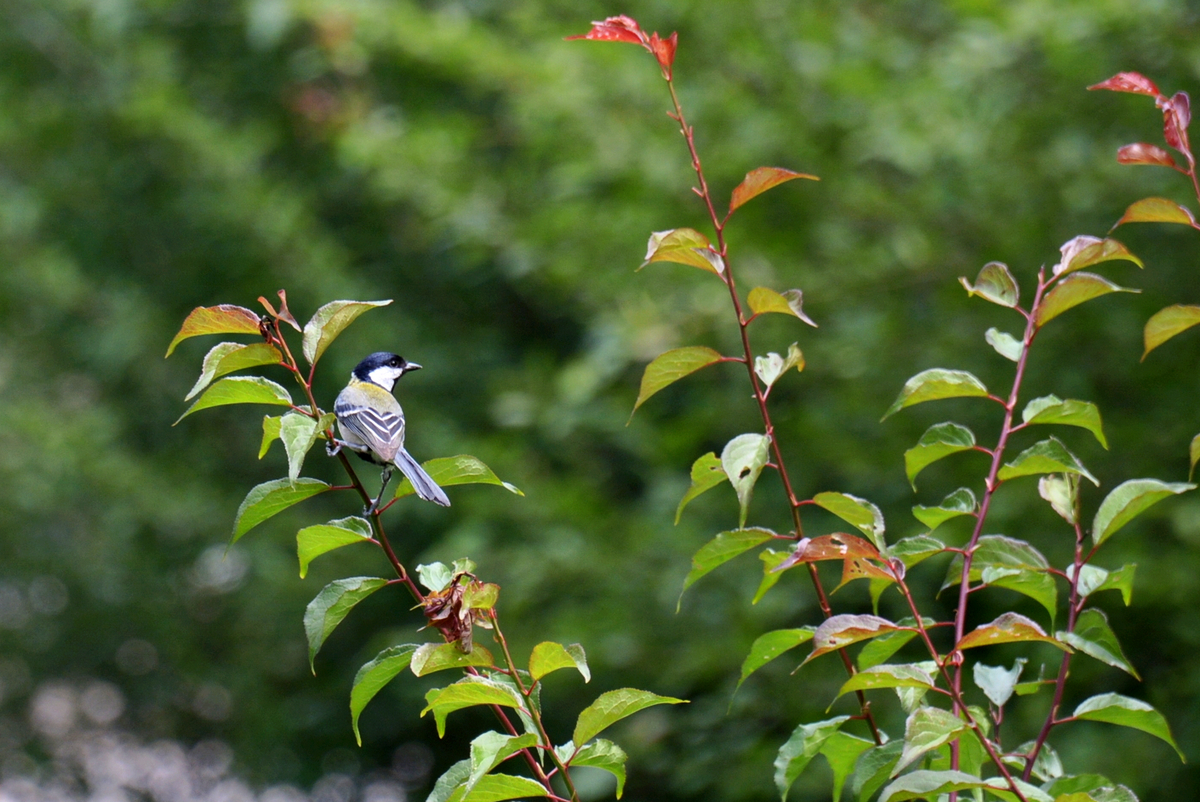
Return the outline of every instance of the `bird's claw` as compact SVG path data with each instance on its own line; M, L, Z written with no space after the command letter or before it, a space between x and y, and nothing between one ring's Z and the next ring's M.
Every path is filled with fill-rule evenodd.
M340 441L327 442L325 447L328 457L336 457L341 452L343 445Z

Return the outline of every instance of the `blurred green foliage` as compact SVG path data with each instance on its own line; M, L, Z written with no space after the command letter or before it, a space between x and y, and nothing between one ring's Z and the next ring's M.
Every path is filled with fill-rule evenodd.
M317 398L330 404L353 363L370 350L395 350L427 367L400 387L417 459L472 452L528 494L523 500L492 488L459 488L449 511L413 501L399 505L388 526L407 564L471 555L486 580L500 582L506 629L519 654L541 639L583 642L596 676L586 694L565 675L546 689L550 726L565 734L587 698L624 684L693 700L689 706L640 713L616 736L632 755L627 800L772 799L771 760L794 725L824 709L841 679L835 660L818 661L791 677L787 659L758 672L729 703L745 649L763 630L817 621L811 588L790 575L755 608L749 603L760 567L748 558L705 577L673 612L691 552L736 519L731 490L709 492L670 525L694 458L759 425L736 367L713 367L658 394L626 425L643 363L667 348L699 343L732 352L737 339L721 286L699 270L657 264L634 276L649 231L704 222L655 64L639 49L561 40L614 12L681 39L675 74L711 181L723 195L752 167L773 163L822 176L776 189L744 208L728 233L740 286L801 287L818 331L780 317L755 324L761 353L799 340L809 367L775 388L776 423L802 495L840 489L881 505L893 538L920 531L908 508L980 479L985 461L970 454L929 467L912 495L900 456L932 422L955 418L987 440L998 424L992 409L958 400L878 420L906 377L925 367L963 368L999 385L1011 368L982 341L985 328L1012 324L1003 310L966 298L956 280L990 260L1006 261L1023 284L1075 233L1103 234L1133 199L1159 194L1187 203L1187 183L1166 169L1118 167L1112 155L1126 141L1160 141L1159 115L1145 98L1083 91L1121 69L1141 70L1168 92L1200 86L1196 5L1168 0L901 0L632 2L623 7L559 0L0 0L0 744L0 752L37 748L24 717L29 695L46 679L98 677L117 683L129 701L120 724L146 737L226 738L253 781L311 783L323 770L370 770L421 741L435 750L434 775L465 753L469 712L437 743L432 722L416 718L427 681L400 678L363 715L364 749L353 751L346 697L356 667L421 623L401 591L372 596L324 647L314 680L305 666L302 608L330 577L387 570L371 550L337 552L298 580L293 533L302 525L357 512L352 501L323 497L270 521L223 556L234 511L247 489L287 471L279 448L257 463L260 416L244 406L207 411L172 428L208 343L189 341L166 363L164 347L191 307L252 301L284 286L300 319L331 298L396 299L355 324L325 356ZM1030 364L1029 392L1098 402L1112 451L1081 431L1061 435L1108 488L1129 477L1184 478L1189 438L1200 429L1194 373L1200 339L1182 335L1139 364L1141 323L1166 303L1197 302L1200 241L1183 227L1131 226L1117 233L1148 265L1107 271L1117 282L1146 292L1089 303L1040 337ZM1079 661L1072 705L1094 679L1166 711L1186 752L1200 757L1199 501L1164 503L1115 540L1109 559L1139 562L1133 608L1108 609L1145 686L1112 669ZM1051 738L1072 767L1103 772L1151 798L1193 798L1198 776L1154 740L1082 723ZM1004 488L994 504L996 530L1031 539L1061 563L1071 539L1029 483ZM754 503L757 519L784 526L775 480L765 476ZM824 798L828 781L819 769L802 777L791 798ZM1033 727L1049 699L1034 697L1005 728ZM337 466L313 455L307 472L331 480ZM866 591L848 588L839 605L862 608ZM898 708L875 708L897 732Z

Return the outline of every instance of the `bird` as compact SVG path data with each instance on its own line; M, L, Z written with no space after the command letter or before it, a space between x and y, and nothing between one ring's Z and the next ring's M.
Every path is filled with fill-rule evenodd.
M341 438L333 442L328 451L335 456L342 447L352 451L362 459L383 467L380 494L363 514L371 515L378 509L394 468L398 468L410 481L419 498L447 507L451 502L443 490L404 448L405 420L402 408L392 393L396 381L406 373L421 369L419 365L391 352L375 352L366 357L353 369L348 383L335 400L334 410Z

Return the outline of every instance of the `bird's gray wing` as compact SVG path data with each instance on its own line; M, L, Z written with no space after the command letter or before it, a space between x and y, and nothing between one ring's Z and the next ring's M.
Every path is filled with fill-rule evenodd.
M334 410L340 426L367 446L385 462L392 462L402 446L404 439L405 421L402 412L383 410L357 404L339 398Z

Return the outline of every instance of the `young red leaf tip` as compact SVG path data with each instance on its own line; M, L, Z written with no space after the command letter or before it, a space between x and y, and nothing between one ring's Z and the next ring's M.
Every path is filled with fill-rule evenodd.
M665 40L660 38L658 33L654 32L650 37L649 46L650 51L654 54L663 72L664 78L671 80L671 69L676 52L678 35L674 32Z
M1146 77L1136 72L1122 72L1105 81L1086 87L1090 90L1106 90L1156 96L1160 97L1161 93L1156 85Z
M593 21L591 30L585 34L566 37L567 40L584 39L598 41L613 41L640 44L649 49L649 39L636 21L625 15L607 17L604 21Z
M1147 143L1134 143L1120 147L1117 153L1117 161L1122 164L1138 164L1163 166L1177 168L1176 163L1171 155L1166 150Z

